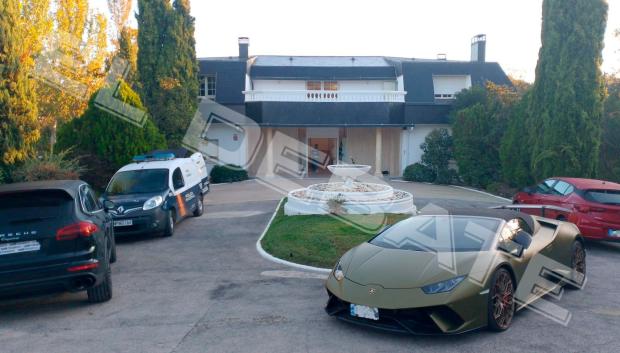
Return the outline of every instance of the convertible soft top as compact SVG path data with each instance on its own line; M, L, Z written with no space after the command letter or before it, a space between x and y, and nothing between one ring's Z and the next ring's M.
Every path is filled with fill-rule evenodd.
M499 209L477 208L430 208L421 210L420 215L440 215L463 216L485 217L492 218L502 219L506 221L509 221L516 218L520 218L524 220L532 230L538 230L537 223L531 215L513 210L509 209Z

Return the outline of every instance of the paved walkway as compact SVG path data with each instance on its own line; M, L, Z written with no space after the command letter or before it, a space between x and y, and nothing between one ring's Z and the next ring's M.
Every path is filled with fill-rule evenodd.
M253 182L214 186L203 217L189 219L180 224L174 237L129 239L118 243L119 262L113 268L115 295L111 302L99 305L87 305L84 294L65 294L40 298L0 302L0 353L58 353L163 352L413 352L616 352L620 335L620 277L616 274L620 259L620 245L590 244L588 262L589 282L584 292L566 292L559 304L571 310L574 318L566 328L528 310L518 315L511 330L500 335L484 331L452 337L417 337L393 335L346 324L329 317L323 312L326 296L322 280L264 260L255 252L255 243L268 221L281 195L259 187ZM495 200L473 193L420 184L396 185L414 192L419 198L441 202L462 194L462 199L449 202L492 204Z

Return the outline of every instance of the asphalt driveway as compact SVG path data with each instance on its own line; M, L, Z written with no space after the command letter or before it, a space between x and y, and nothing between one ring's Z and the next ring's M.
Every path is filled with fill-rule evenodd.
M483 331L452 337L414 337L388 334L343 323L329 317L322 311L326 296L321 278L263 260L255 250L255 243L269 220L281 196L278 192L252 182L214 186L203 217L189 219L179 225L175 237L127 239L118 242L119 262L113 267L114 297L112 301L99 305L87 305L85 294L66 294L0 302L0 352L60 352L323 352L345 351L358 352L404 352L416 351L437 352L617 352L620 345L620 278L616 270L620 264L620 244L588 244L588 284L582 292L567 291L557 304L571 310L572 319L567 327L559 325L532 311L525 311L517 315L513 326L507 333L495 334ZM456 188L397 183L397 187L413 192L419 208L430 202L442 206L488 206L503 203L497 198Z

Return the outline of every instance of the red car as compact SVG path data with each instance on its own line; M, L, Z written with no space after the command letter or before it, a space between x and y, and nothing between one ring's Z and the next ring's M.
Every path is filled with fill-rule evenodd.
M513 200L514 204L550 205L566 209L565 212L549 208L543 216L571 222L577 225L583 236L591 239L613 241L620 241L620 184L607 181L588 179L558 177L548 179L533 187L528 187L514 196ZM524 212L540 215L540 209L523 209Z

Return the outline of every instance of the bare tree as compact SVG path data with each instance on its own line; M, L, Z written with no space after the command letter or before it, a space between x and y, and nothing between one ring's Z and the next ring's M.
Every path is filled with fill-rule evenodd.
M133 3L133 0L107 0L108 7L111 14L112 20L115 25L117 34L120 34L127 24L132 7Z

